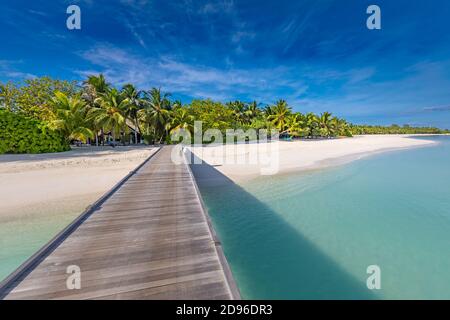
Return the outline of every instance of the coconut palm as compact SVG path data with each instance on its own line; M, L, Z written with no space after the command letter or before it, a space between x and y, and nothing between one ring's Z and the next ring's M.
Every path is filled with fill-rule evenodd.
M294 113L287 116L286 121L286 128L283 133L288 133L291 135L296 136L300 136L304 129L305 120L304 116L300 113Z
M153 133L156 138L159 134L159 143L161 143L165 133L167 136L168 127L167 125L169 121L171 106L169 98L170 94L161 92L160 88L152 88L151 90L144 92L144 108L141 113L141 118L145 120L149 125L153 126Z
M182 102L179 100L175 100L172 104L172 109L174 110L180 108L184 107L183 106Z
M129 101L125 110L125 116L130 119L134 122L134 127L135 143L137 143L137 137L138 133L142 134L139 127L138 118L138 113L143 107L143 102L141 98L141 92L136 89L132 84L125 84L122 89L122 96Z
M342 119L337 117L333 117L331 120L332 124L333 127L336 135L344 136L348 136L348 137L352 136L352 134L350 126L345 119Z
M110 84L106 80L102 73L98 75L94 75L88 76L88 79L83 82L83 86L82 97L86 104L87 109L98 108L100 107L98 98L103 94L105 94L110 88ZM92 127L95 133L96 144L98 147L98 134L99 130L102 138L102 143L104 142L103 138L104 134L104 128L100 126L94 121L92 121Z
M259 116L261 111L259 108L259 106L260 104L255 101L253 101L247 105L247 109L246 109L245 113L250 123L253 119L255 119Z
M285 131L286 127L286 122L288 117L291 113L291 108L286 104L288 103L284 100L280 99L276 103L269 111L273 113L268 116L268 120L272 122L275 127L281 132Z
M238 100L230 102L226 105L233 110L235 118L237 123L242 124L248 124L249 120L247 114L246 115L247 109L247 105L243 102Z
M89 86L96 91L95 92L97 95L106 93L110 88L110 87L102 73L97 76L95 75L88 76L88 79L83 83L84 87Z
M192 116L186 108L177 108L175 109L174 109L171 116L170 127L170 132L172 133L178 130L183 129L190 132L192 134L193 134L194 128L194 116Z
M272 115L274 114L274 106L270 105L268 105L263 109L265 117L267 118Z
M56 119L50 122L50 126L55 129L60 131L64 136L68 142L75 140L79 140L83 142L86 142L88 138L93 138L94 134L89 128L89 124L86 118L87 109L85 103L77 97L72 97L70 98L64 93L57 91L50 102Z
M332 117L332 114L328 112L323 112L318 118L318 124L319 130L321 135L325 137L329 137L333 136L335 132L334 131L333 122L331 121Z
M313 137L319 135L320 133L318 129L319 128L318 123L319 121L317 115L314 115L316 114L309 112L305 117L305 126L304 131L307 137Z
M116 135L122 131L127 131L125 111L127 110L129 102L128 99L123 98L119 91L117 89L113 88L100 95L100 97L96 99L95 104L99 106L92 108L89 112L89 118L93 120L98 125L106 129L111 131L112 136L114 143L116 140Z

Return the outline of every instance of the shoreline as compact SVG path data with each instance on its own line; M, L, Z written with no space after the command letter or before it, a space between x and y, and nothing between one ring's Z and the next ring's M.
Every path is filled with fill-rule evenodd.
M279 148L275 148L279 158L278 170L274 175L280 175L317 170L343 165L364 158L383 153L430 146L434 146L438 141L414 139L415 137L436 136L441 135L420 135L361 135L350 138L314 140L278 141ZM264 166L260 163L252 164L232 164L228 162L230 158L234 159L248 155L250 148L260 156L267 157L267 143L263 144L246 144L227 146L195 146L189 148L196 156L237 184L246 182L265 175L260 173ZM219 182L213 178L206 185L213 186ZM258 145L263 145L259 150Z
M0 156L0 191L7 200L0 203L0 222L12 221L19 218L46 215L76 213L81 212L138 165L157 149L153 147L127 147L111 149L92 147L86 147L62 153L42 154L10 154ZM50 206L51 210L43 210L46 206Z

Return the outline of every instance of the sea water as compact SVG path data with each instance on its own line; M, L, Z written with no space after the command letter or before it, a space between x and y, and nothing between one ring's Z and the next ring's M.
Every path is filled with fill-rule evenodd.
M0 281L5 278L42 247L76 218L83 210L79 204L66 201L63 207L54 203L45 205L35 205L27 210L27 212L16 217L1 217L0 222Z
M378 154L346 165L313 172L259 178L239 186L231 183L217 188L200 187L214 226L221 240L227 258L243 298L262 299L450 299L450 137L446 136L420 137L439 142L432 146ZM371 275L366 268L376 265L379 269L380 289L368 289L367 280Z

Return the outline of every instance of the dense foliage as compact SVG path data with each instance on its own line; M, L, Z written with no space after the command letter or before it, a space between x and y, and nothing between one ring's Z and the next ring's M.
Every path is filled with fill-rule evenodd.
M69 150L69 145L60 133L51 129L45 124L35 119L31 119L21 114L14 113L8 110L0 109L0 154L5 153L35 153L58 152Z
M194 121L202 121L202 131L212 128L220 130L224 136L226 129L277 129L281 137L327 138L357 134L406 133L443 133L437 128L415 128L407 126L400 127L395 125L388 127L351 125L346 120L334 116L327 111L320 114L294 112L285 100L279 100L273 105L262 106L255 101L248 103L237 101L225 103L209 100L194 100L188 104L170 100L170 95L156 88L140 91L130 84L123 86L120 90L110 85L102 75L88 77L79 87L73 82L57 80L46 77L28 80L22 85L12 83L0 84L0 108L41 121L64 136L66 142L80 141L101 144L111 141L132 142L139 142L139 137L149 143L170 142L170 134L181 128L194 133Z
M60 91L69 96L74 95L77 91L76 83L74 82L64 81L52 79L48 77L41 77L43 78L28 79L24 80L24 85L20 86L10 82L4 84L0 84L0 105L9 110L9 111L18 112L42 121L48 121L54 119L54 115L50 106L50 102L56 91Z

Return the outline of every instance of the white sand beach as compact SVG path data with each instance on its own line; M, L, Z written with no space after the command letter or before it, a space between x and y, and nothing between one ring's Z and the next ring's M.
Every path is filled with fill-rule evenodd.
M0 221L7 221L28 215L80 213L149 156L157 148L147 147L88 148L86 147L62 153L29 155L0 155L0 193L2 197L0 204ZM377 152L430 145L435 142L427 140L420 140L410 136L398 135L378 135L376 136L358 136L353 138L284 142L256 144L244 144L220 146L192 147L193 153L222 174L235 182L239 182L254 178L263 174L280 174L293 171L315 169L348 162ZM215 181L210 171L204 171L201 179ZM197 166L196 175L201 174L203 166ZM235 164L240 162L245 164Z
M30 215L38 215L79 214L88 206L94 202L103 194L110 189L127 174L145 160L157 148L147 147L119 147L115 148L101 147L81 147L68 152L50 154L0 155L0 193L2 197L0 204L0 221L8 221Z
M407 148L420 147L434 144L435 142L429 140L415 139L413 135L368 135L364 136L356 136L351 138L315 140L283 141L258 144L252 143L221 146L216 145L190 148L195 155L217 170L222 174L237 183L263 175L272 174L281 174L289 172L316 169L346 163L376 153ZM196 176L201 176L202 183L209 179L202 171L203 166L197 166ZM210 178L210 186L218 182L214 178Z

